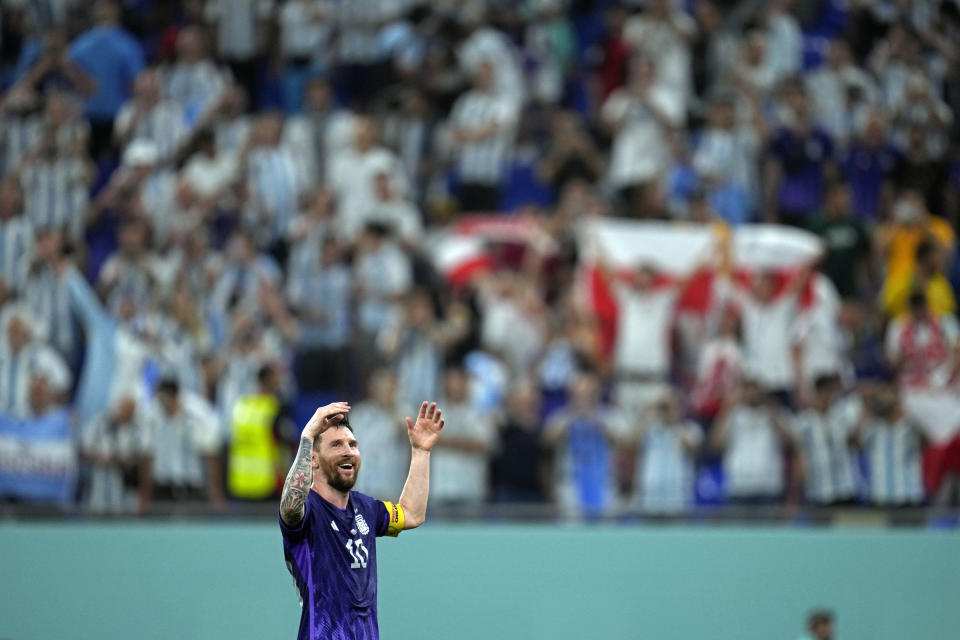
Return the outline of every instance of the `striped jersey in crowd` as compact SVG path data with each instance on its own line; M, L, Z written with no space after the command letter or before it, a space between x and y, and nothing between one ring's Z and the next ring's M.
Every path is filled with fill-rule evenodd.
M397 396L401 406L416 406L419 398L436 397L441 389L441 377L443 361L443 350L433 335L423 328L411 327L400 330L398 350L393 356L398 384Z
M248 169L248 183L252 189L254 200L259 209L256 213L259 220L268 224L271 231L270 239L276 240L283 237L293 217L297 214L299 197L307 185L307 177L304 172L302 164L289 148L281 145L274 147L257 149L250 154Z
M8 114L0 117L0 175L8 176L18 169L28 154L36 148L45 134L49 134L53 126L41 115L32 114L28 115ZM83 120L72 120L58 126L54 134L54 141L58 154L65 156L72 156L81 151L81 144L89 135L89 124Z
M7 322L11 314L7 313L2 324L4 336L0 343L0 413L21 418L29 417L31 413L29 401L31 378L37 375L46 379L51 390L61 392L69 389L72 377L64 361L55 350L39 340L34 339L19 349L14 350L6 337Z
M781 437L775 426L770 409L763 406L757 407L741 404L733 408L727 416L728 444L723 457L723 467L727 496L731 498L779 497L784 490L784 468Z
M823 504L852 499L856 493L856 482L854 458L848 440L853 429L856 425L856 415L853 408L842 400L823 413L810 408L793 417L793 426L804 461L805 493L808 501Z
M291 265L286 290L288 301L297 310L310 310L310 314L300 321L300 344L306 347L338 348L348 346L351 329L351 313L352 277L349 268L341 263L323 266L318 259L314 261L300 261Z
M155 291L154 259L148 256L139 259L129 257L120 252L115 252L104 264L100 272L98 282L99 287L106 289L106 300L107 306L114 314L119 316L122 305L128 301L132 301L137 309L144 309L148 308L151 298Z
M74 239L80 239L84 224L84 216L88 201L88 168L84 161L79 158L60 157L48 159L42 159L24 169L21 178L26 215L35 229L56 229L64 232L65 236Z
M178 146L184 139L188 132L184 110L179 104L171 100L163 100L153 106L148 113L138 120L126 134L126 138L130 140L142 139L149 140L156 145L158 156L161 160L171 159ZM136 110L136 103L129 100L119 111L115 121L115 132L127 130Z
M9 113L0 118L0 140L2 144L0 151L0 172L5 176L12 174L18 167L30 150L36 145L40 137L41 121L37 118Z
M26 303L34 317L44 319L47 337L51 345L70 362L75 355L80 345L77 327L71 309L69 292L65 278L56 273L52 266L42 265L33 270L28 277L24 291Z
M16 216L6 220L0 220L0 279L9 289L18 290L25 284L30 263L33 244L33 232L26 218L22 216Z
M664 513L681 511L690 507L693 501L695 473L694 454L687 449L688 445L699 446L703 439L703 432L695 422L687 420L675 425L653 424L643 433L641 458L637 474L640 490L640 505L643 510Z
M381 59L381 49L378 37L381 25L389 18L394 4L391 0L342 0L337 2L336 17L339 30L337 57L340 64L369 64Z
M478 140L456 145L455 149L459 179L464 183L498 186L502 181L511 155L514 138L517 115L516 103L508 97L490 92L471 90L461 96L455 104L451 113L450 121L453 128L481 128L496 123L501 127L495 135Z
M897 505L918 504L924 499L924 493L921 470L921 443L919 435L907 418L902 418L892 423L876 419L870 421L867 425L862 440L867 469L868 482L867 486L869 498L872 503L882 505Z
M194 63L178 63L171 68L165 80L166 91L170 98L180 104L183 108L188 126L192 124L222 93L227 87L227 79L224 73L210 60L201 60Z

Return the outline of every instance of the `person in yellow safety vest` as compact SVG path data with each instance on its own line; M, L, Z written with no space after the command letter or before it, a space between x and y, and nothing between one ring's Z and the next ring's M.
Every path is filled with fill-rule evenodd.
M283 413L283 406L278 396L279 381L277 371L271 365L264 365L258 372L258 390L254 393L241 397L234 406L231 417L231 430L228 457L227 487L233 498L244 500L256 500L269 499L276 496L284 473L283 465L286 461L282 459L278 429Z

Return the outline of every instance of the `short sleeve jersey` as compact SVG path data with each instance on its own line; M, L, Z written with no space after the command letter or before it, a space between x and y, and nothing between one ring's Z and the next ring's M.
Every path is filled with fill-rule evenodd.
M298 640L373 640L378 638L376 536L396 535L403 526L402 512L397 505L383 502L357 492L350 493L346 510L341 509L328 502L314 491L310 491L306 501L304 518L298 527L292 528L280 520L286 564L293 577L301 599L302 611Z

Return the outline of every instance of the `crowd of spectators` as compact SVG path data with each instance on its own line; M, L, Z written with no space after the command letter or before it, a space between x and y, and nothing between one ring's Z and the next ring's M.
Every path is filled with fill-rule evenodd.
M69 421L80 481L67 498L99 512L145 512L158 500L208 500L215 509L275 496L306 411L330 398L349 399L364 461L357 489L386 497L400 494L407 455L403 420L426 398L441 403L447 426L433 456L431 504L453 509L494 502L554 503L568 513L603 513L620 508L679 513L700 502L916 505L960 500L960 331L957 326L955 237L960 211L960 7L954 0L629 0L615 1L279 0L1 0L0 72L0 414L20 431L55 414ZM823 240L821 261L781 282L769 272L739 282L718 265L712 307L694 337L678 322L675 306L686 280L669 283L647 264L628 275L607 273L621 310L611 350L602 348L601 323L579 287L579 231L585 221L611 217L730 227L766 222L806 228ZM437 261L443 230L472 213L524 219L554 241L554 251L523 240L495 243L494 260L464 282L449 278ZM7 485L7 499L30 499Z

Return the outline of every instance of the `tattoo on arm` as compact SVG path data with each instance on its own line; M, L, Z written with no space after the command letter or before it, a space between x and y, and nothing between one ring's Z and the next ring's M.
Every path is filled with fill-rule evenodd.
M307 438L302 438L294 461L287 475L281 495L280 512L281 517L285 524L292 526L298 525L302 522L305 511L305 503L312 484L313 471L311 461L313 442Z

